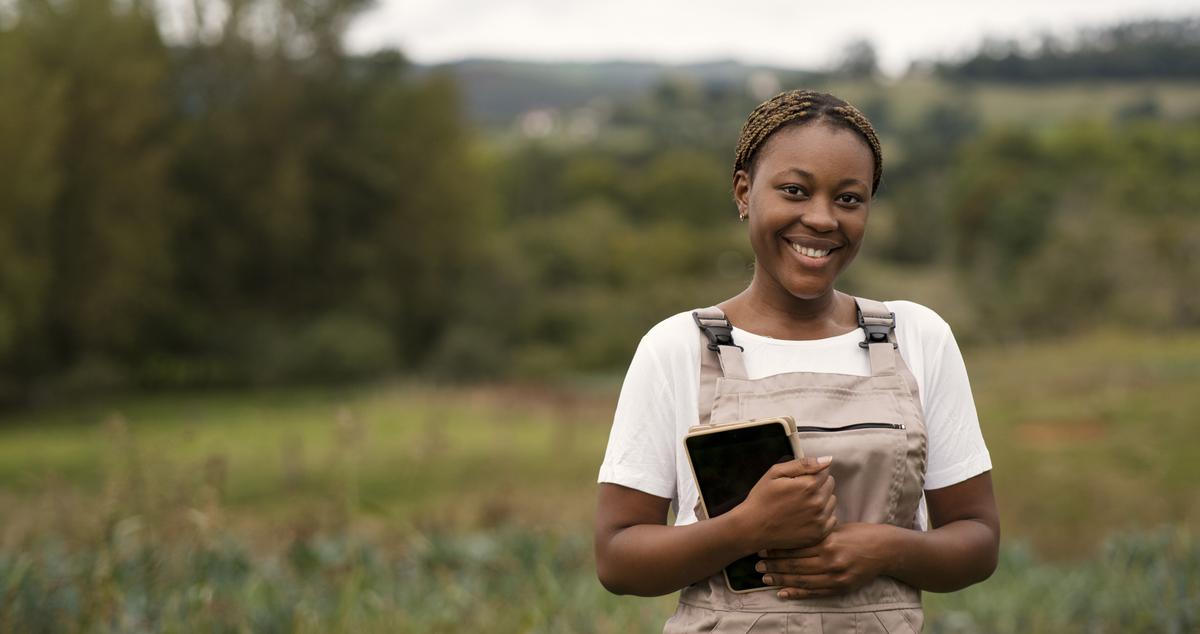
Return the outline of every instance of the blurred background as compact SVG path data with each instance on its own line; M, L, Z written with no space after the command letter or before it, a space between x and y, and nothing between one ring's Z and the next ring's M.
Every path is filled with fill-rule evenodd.
M869 114L884 143L884 174L866 245L841 289L874 298L918 300L946 317L963 347L992 460L1005 537L1001 568L989 582L955 595L926 595L930 632L1188 632L1200 627L1200 458L1194 434L1200 389L1200 6L1186 3L1006 3L1004 8L862 6L849 21L840 7L798 9L771 1L732 17L692 5L574 7L542 2L373 3L361 0L0 0L0 631L658 632L676 600L609 596L596 582L590 544L595 482L622 373L642 333L665 316L730 297L748 284L753 258L730 199L730 167L741 122L757 103L787 88L817 88L845 98Z

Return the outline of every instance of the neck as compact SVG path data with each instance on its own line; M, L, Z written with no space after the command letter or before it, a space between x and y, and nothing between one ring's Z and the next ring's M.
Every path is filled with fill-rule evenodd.
M747 305L763 315L782 320L805 322L817 322L831 318L836 312L838 292L831 288L827 293L811 298L800 298L784 292L764 292L756 277L746 292Z
M742 329L775 338L797 340L823 338L843 334L857 327L856 312L852 298L831 288L826 293L810 298L796 297L777 285L764 273L757 271L748 289L721 305L731 321Z

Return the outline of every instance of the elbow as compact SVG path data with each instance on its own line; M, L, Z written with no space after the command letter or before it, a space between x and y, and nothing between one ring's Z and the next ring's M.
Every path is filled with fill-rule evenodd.
M624 595L633 594L619 580L598 571L598 578L602 586L609 592L615 595Z
M976 565L971 576L966 585L973 585L989 579L997 570L999 562L999 527L990 527L992 538L981 548L976 560Z
M631 594L628 586L619 573L619 569L609 557L604 543L597 539L594 550L594 555L597 577L600 583L608 592L618 595Z
M993 575L998 566L998 553L997 549L991 549L979 562L978 567L968 585L973 585L987 580Z
M616 595L629 595L643 597L655 597L675 591L659 589L648 578L641 574L637 566L622 565L618 562L605 559L597 555L596 562L597 578L602 586L609 592Z
M597 552L596 563L596 567L597 577L601 585L610 593L620 595L626 594L618 579L614 577L611 566L606 564Z
M932 592L943 593L959 591L988 579L997 571L999 560L999 529L992 529L986 539L981 535L968 549L960 551L960 555L956 558L959 562L953 573L936 582L930 584L922 589Z
M1000 543L998 526L994 533L994 539L982 562L980 578L975 583L981 582L991 577L998 568L999 560L999 547Z
M597 577L601 585L609 592L616 595L624 595L637 594L628 582L622 577L611 563L605 561L598 556L596 560Z
M988 524L991 537L990 543L982 562L981 569L981 576L976 583L981 582L991 577L998 568L999 560L1000 538L1000 528L998 519Z

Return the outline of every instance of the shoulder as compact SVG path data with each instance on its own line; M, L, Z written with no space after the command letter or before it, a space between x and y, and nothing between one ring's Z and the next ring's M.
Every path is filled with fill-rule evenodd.
M653 368L654 373L669 383L688 380L697 372L700 347L700 335L690 310L670 316L649 329L640 340L632 365Z
M697 363L700 344L700 335L692 315L692 311L685 311L668 317L656 324L647 331L639 343L637 355L651 358L665 371L672 374L679 370L690 368Z
M890 300L883 303L896 315L897 338L902 341L906 337L913 341L918 341L923 344L934 343L940 345L947 338L952 336L950 326L940 315L930 308L915 302L904 300Z
M681 352L697 349L699 345L699 332L692 315L692 311L685 311L671 316L661 321L649 329L642 338L640 346L651 350L660 356L668 356Z
M893 300L883 302L896 315L896 336L901 354L922 383L935 380L934 374L922 377L922 373L937 373L948 350L956 350L957 346L949 324L934 310L915 302L903 300Z
M886 306L896 314L898 322L902 319L925 329L937 329L948 328L947 322L937 313L932 309L916 302L905 300L888 300L883 302Z

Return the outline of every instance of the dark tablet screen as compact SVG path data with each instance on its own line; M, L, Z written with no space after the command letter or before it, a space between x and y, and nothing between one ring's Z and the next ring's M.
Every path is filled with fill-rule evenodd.
M774 464L795 458L783 424L772 423L700 435L687 438L686 444L708 515L716 517L727 512L742 502L764 473ZM753 569L759 559L757 554L751 554L729 565L726 570L731 585L736 591L765 587L761 580L762 574Z

